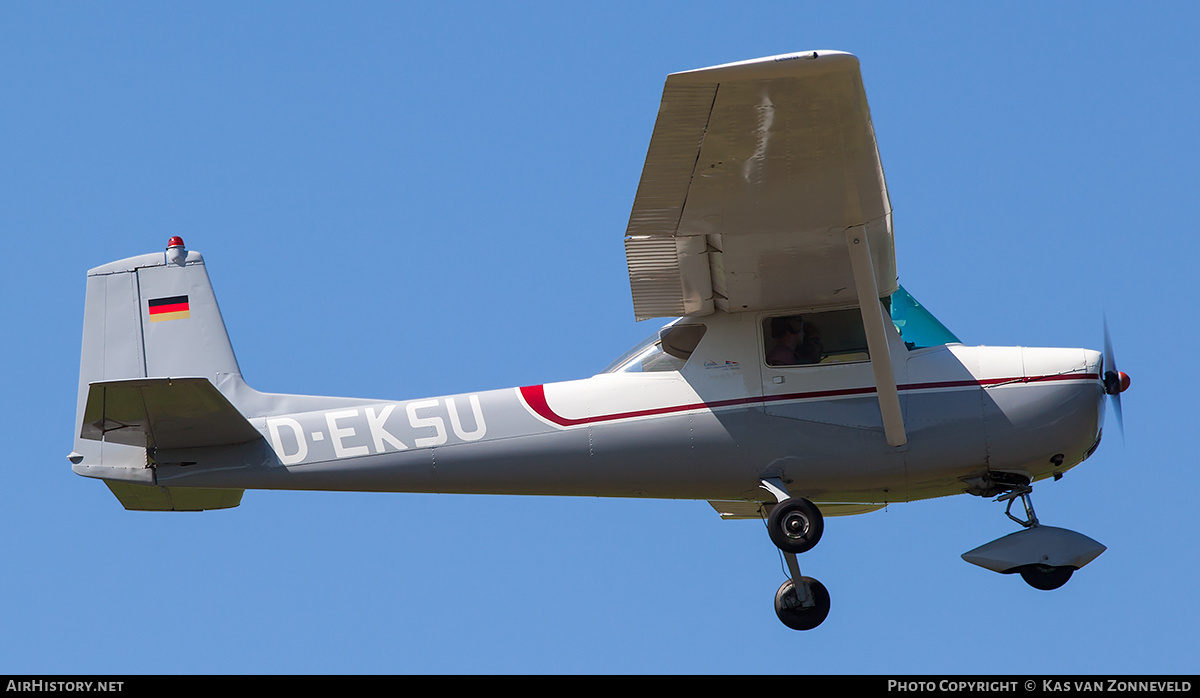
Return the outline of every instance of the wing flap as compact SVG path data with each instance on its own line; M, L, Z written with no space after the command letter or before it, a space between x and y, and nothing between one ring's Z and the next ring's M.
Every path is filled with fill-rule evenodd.
M81 438L149 448L179 449L240 444L258 439L262 436L207 378L139 378L90 383L85 407Z
M712 280L705 236L680 236L676 237L649 237L627 238L625 242L627 259L632 284L637 290L637 319L707 314L713 312Z

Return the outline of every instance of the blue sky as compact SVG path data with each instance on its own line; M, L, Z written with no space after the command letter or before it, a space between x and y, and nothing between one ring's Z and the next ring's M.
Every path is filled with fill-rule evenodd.
M1187 3L599 3L78 3L17 2L0 5L0 210L5 373L0 417L9 430L0 481L0 673L678 672L683 673L1196 673L1200 618L1194 599L1198 513L1192 494L1196 397L1194 298L1200 58L1193 48L1200 10ZM893 205L900 281L968 344L1100 347L1107 314L1121 367L1131 375L1123 444L1111 422L1099 452L1058 482L1037 485L1034 500L1043 523L1079 529L1109 550L1051 594L964 563L959 554L1016 529L999 504L965 495L828 521L823 541L802 563L830 589L834 609L819 630L798 634L777 623L771 601L784 572L760 524L720 521L705 502L248 491L238 509L200 514L126 513L102 484L73 475L65 456L71 450L85 271L104 262L160 249L173 234L204 253L245 378L262 391L404 399L588 377L655 328L634 322L621 241L667 73L797 50L830 48L859 55Z

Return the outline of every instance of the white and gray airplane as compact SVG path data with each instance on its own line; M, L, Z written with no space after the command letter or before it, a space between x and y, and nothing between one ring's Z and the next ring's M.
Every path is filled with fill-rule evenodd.
M856 57L843 52L817 51L752 60L669 75L624 240L635 316L674 319L599 374L582 380L399 401L260 393L244 383L201 255L172 237L166 250L102 265L88 271L73 466L79 475L101 479L128 510L193 511L237 507L245 489L277 489L706 499L723 519L760 518L791 571L774 598L777 615L791 629L812 629L829 614L830 596L821 582L802 574L796 557L819 542L826 517L871 512L893 503L966 493L1008 502L1006 512L1022 529L963 555L965 560L1002 573L1018 573L1037 589L1055 589L1105 548L1080 533L1039 524L1030 500L1032 482L1061 475L1093 454L1100 440L1107 393L1120 420L1119 395L1130 383L1105 350L965 346L897 283L891 208ZM1026 509L1021 517L1010 511L1018 498Z

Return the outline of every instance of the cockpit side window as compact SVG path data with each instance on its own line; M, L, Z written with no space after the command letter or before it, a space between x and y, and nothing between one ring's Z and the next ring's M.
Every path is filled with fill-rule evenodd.
M796 366L867 361L869 356L860 310L852 309L769 317L764 319L762 329L766 364L770 366Z

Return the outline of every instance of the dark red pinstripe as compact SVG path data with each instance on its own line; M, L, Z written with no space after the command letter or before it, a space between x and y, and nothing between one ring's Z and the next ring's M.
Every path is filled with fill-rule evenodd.
M701 409L714 409L723 407L793 400L875 394L875 387L866 387L759 396L646 409L575 419L560 416L549 407L544 391L544 385L519 387L521 396L533 411L544 419L561 426L572 426L630 418L666 414ZM965 387L982 387L1012 383L1028 383L1075 380L1098 380L1099 376L1094 373L1079 374L1060 374L1052 375L917 383L898 385L899 391Z

